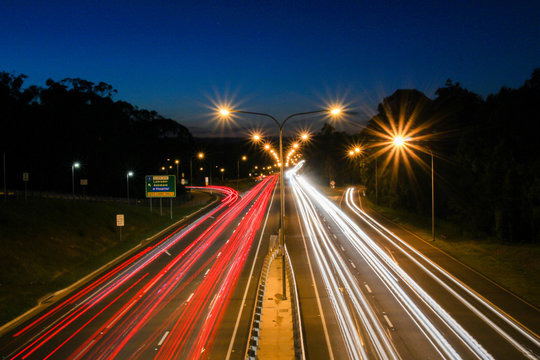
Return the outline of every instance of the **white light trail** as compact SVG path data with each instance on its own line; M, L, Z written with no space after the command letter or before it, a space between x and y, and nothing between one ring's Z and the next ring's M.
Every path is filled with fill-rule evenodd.
M360 340L359 331L363 330L369 339L375 355L379 358L398 359L399 355L382 324L362 292L355 278L349 269L349 263L345 261L336 249L327 232L316 209L320 209L325 212L325 217L331 218L359 255L374 272L436 350L443 358L456 359L462 358L445 337L413 300L405 289L417 295L427 306L456 336L474 356L480 359L492 359L491 355L403 270L398 266L394 260L337 207L317 191L302 177L295 174L301 163L287 173L305 227L309 238L327 290L350 357L355 359L369 357ZM355 328L353 318L359 317L363 326L360 330ZM354 314L346 303L345 294L353 306ZM339 289L339 283L345 289L344 294Z
M534 353L520 343L489 318L470 302L458 293L444 281L420 262L414 255L419 258L433 268L447 280L452 284L464 291L480 304L538 347L540 347L540 342L537 336L533 333L526 329L501 310L446 271L393 233L384 227L361 209L354 203L353 188L348 188L346 195L346 201L349 208L357 215L424 271L429 276L443 287L464 305L468 308L519 351L529 359L537 359Z
M353 359L365 359L369 357L361 337L360 330L355 327L355 317L359 318L377 358L384 359L399 359L397 352L387 334L383 325L378 318L360 289L346 262L341 256L330 239L328 234L319 217L311 200L295 180L291 180L292 187L300 213L314 252L316 262L321 270L321 274L331 302L346 345L349 356ZM355 310L354 314L349 309L346 293ZM344 288L344 293L339 289Z

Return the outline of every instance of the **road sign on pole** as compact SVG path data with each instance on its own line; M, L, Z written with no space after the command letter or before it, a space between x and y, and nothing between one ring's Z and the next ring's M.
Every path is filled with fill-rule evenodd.
M125 224L124 221L124 214L117 214L116 217L116 224L119 230L119 233L120 241L122 241L122 226L123 228Z
M146 175L145 178L145 190L147 198L160 198L167 197L169 198L176 197L176 179L175 175Z

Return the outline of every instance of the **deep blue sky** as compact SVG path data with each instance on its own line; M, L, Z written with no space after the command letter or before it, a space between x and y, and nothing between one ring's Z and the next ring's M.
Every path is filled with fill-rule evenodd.
M208 107L213 99L235 97L246 110L267 112L281 118L294 112L318 109L326 99L343 99L366 114L372 112L380 100L399 88L417 88L429 96L449 78L482 96L499 91L500 86L519 87L540 64L540 1L292 1L45 1L3 0L0 5L0 70L29 75L26 85L35 84L43 86L47 77L58 81L67 77L78 77L95 82L104 81L119 90L116 98L128 101L140 107L155 110L184 124L197 136L212 128Z

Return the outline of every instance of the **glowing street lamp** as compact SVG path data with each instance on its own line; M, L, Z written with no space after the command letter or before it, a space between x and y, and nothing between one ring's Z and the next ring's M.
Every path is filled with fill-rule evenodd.
M341 108L332 108L330 111L331 115L335 116L339 115L342 111Z
M193 186L193 164L192 164L194 156L191 156L190 159L190 186ZM200 152L196 155L199 160L200 160L204 159L204 155L205 156L203 152Z
M238 159L237 164L237 190L239 190L239 180L240 172L239 168L240 164L240 159ZM241 158L242 161L246 161L247 160L247 156L243 155Z
M432 149L430 147L426 147L429 151L431 159L431 180L432 210L432 241L435 241L435 212L434 207L435 209L434 190L434 158ZM401 136L396 136L392 139L394 147L401 148L406 147L408 142L409 138L405 138Z
M127 201L129 206L130 201L129 190L129 178L134 176L134 175L133 171L128 171L126 175L127 191Z
M405 145L406 143L406 139L404 137L400 136L396 136L393 138L393 142L394 146L399 147L401 147Z
M178 180L179 178L179 165L180 161L177 159L175 160L176 168L176 182L180 181Z
M72 168L72 197L74 197L74 171L80 167L80 163L78 162L74 162L72 165L71 170Z
M221 108L218 112L224 117L228 117L233 113L253 115L269 118L275 123L279 130L279 157L278 162L280 170L280 225L279 240L282 251L283 261L285 265L284 239L284 230L285 222L284 215L285 211L284 182L284 171L283 167L284 163L283 150L283 128L289 119L294 117L306 115L328 113L332 116L336 116L342 113L341 109L324 109L320 110L297 113L288 116L281 123L274 117L266 113L262 113ZM286 300L286 285L285 266L283 266L283 296Z

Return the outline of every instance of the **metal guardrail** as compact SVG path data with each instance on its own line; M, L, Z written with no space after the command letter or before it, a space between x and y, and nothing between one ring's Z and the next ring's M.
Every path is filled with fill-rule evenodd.
M246 359L251 360L257 359L257 355L261 322L262 309L266 284L271 263L281 251L279 245L271 249L265 257L256 294L257 297L253 311L252 320L249 331L249 339L246 351ZM290 296L292 312L293 332L294 341L295 359L301 360L305 360L305 351L302 327L301 314L299 300L294 272L292 265L286 246L284 248L286 260L285 264L290 291Z
M249 340L246 351L246 359L253 360L257 359L257 355L259 336L261 325L262 307L263 305L266 283L271 263L278 253L280 248L272 248L265 257L256 293L257 296L252 316L252 320L249 331Z
M305 351L303 335L303 328L301 318L301 312L298 293L297 288L294 272L288 251L285 244L285 255L287 260L285 265L287 269L288 280L290 288L292 314L293 326L294 344L295 352L295 358L301 360L305 360Z

